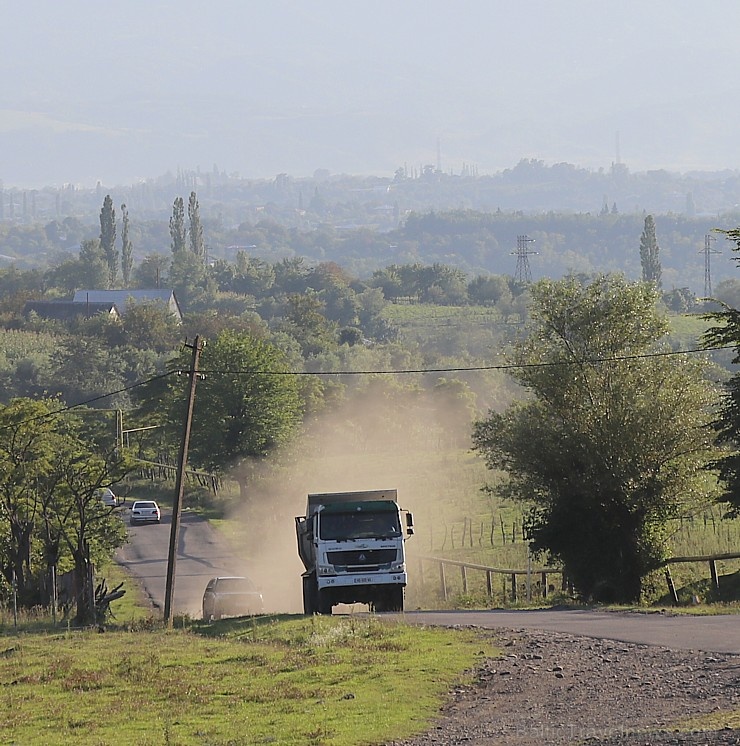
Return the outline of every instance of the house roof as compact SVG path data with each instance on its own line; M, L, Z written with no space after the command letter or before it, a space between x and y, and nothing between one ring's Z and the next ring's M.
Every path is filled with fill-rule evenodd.
M101 313L116 316L120 315L115 303L109 301L83 304L70 301L30 301L25 304L23 312L26 317L29 313L34 312L43 318L61 320L70 320L80 316L93 316Z
M81 303L114 302L124 314L127 308L132 304L147 302L157 302L165 304L180 319L182 315L179 305L172 289L142 289L108 290L82 289L75 292L73 302L80 304Z
M169 289L115 290L81 289L76 291L73 300L75 303L92 302L113 301L124 305L132 298L134 302L149 301L160 301L168 303L173 296L173 291Z

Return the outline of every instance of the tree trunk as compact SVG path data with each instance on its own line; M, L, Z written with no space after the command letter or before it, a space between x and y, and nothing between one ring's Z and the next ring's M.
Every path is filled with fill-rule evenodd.
M89 545L84 541L82 545L73 551L74 567L74 586L76 590L76 612L74 623L78 626L92 625L96 619L94 604L94 581L91 563L89 557Z

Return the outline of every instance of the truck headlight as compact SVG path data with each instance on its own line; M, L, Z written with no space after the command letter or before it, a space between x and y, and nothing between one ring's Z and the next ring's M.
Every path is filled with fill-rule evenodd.
M390 566L390 571L393 572L404 572L405 570L405 562L393 562Z
M329 565L319 565L317 569L318 574L323 576L335 574L333 566Z

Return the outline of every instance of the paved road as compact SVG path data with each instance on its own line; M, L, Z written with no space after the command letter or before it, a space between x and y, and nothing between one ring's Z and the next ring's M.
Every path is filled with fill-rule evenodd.
M448 626L462 626L475 625L487 628L516 628L539 629L677 649L740 654L740 615L694 616L559 609L555 610L430 611L408 612L402 616L408 623ZM244 565L221 535L203 518L185 513L181 520L174 603L174 613L187 613L194 617L200 617L203 591L209 578L219 575L245 575ZM118 559L139 581L155 607L163 611L171 524L169 515L164 514L161 524L143 525L130 528L130 542L118 553ZM276 611L294 612L298 609L288 601L268 604L270 588L266 588L268 607ZM295 592L297 604L300 590Z
M486 628L519 628L547 630L589 637L660 646L675 649L740 654L740 615L692 616L675 616L659 613L608 612L585 610L494 610L490 611L463 611L411 612L403 615L408 623L448 626L461 625L474 625Z
M183 513L180 524L179 544L175 569L175 590L173 602L174 614L184 613L200 618L203 592L210 577L222 575L242 575L241 563L227 544L206 520L194 515ZM163 513L161 524L143 524L129 527L129 543L119 550L116 560L138 579L154 607L163 611L166 585L167 567L171 528L171 515ZM128 514L124 511L123 518L128 521Z

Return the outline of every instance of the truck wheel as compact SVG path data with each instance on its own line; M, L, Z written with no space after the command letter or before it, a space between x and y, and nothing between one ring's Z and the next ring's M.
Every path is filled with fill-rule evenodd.
M389 591L387 599L387 611L403 612L404 608L404 587L397 587L399 588L394 588Z
M304 615L311 616L317 611L316 596L316 579L310 576L308 577L303 577L302 590L303 588L303 601Z
M318 613L324 615L332 615L332 597L329 589L320 589L318 592Z

